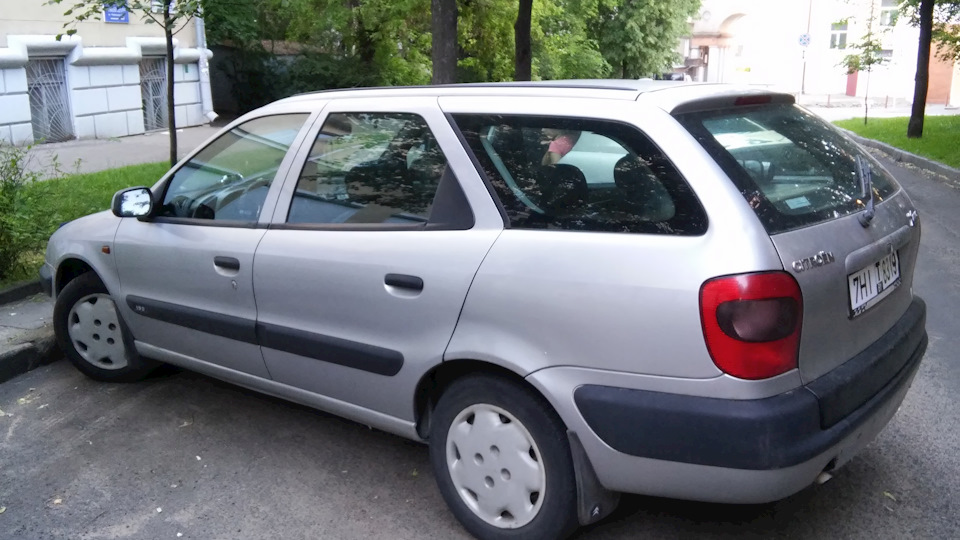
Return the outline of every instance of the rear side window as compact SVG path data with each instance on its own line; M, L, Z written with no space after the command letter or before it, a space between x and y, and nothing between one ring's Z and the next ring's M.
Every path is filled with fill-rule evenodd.
M897 184L875 160L819 118L792 105L776 105L691 113L678 116L679 120L711 155L735 183L758 216L769 234L784 232L844 216L865 209L861 181L856 170L856 156L864 156L870 161L875 202L879 203L897 191Z
M531 229L695 235L704 234L707 226L706 215L689 187L675 168L649 139L634 127L616 122L572 118L508 115L466 115L454 115L454 120L504 208L511 227Z
M447 162L426 122L419 115L403 113L331 113L324 123L299 178L287 221L295 224L422 224L428 221L439 184L447 169Z

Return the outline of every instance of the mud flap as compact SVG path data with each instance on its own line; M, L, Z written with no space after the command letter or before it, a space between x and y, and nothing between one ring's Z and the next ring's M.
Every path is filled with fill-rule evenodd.
M578 516L580 525L584 526L599 521L614 511L619 503L620 494L608 490L601 485L576 433L568 430L567 434L573 462L577 488Z

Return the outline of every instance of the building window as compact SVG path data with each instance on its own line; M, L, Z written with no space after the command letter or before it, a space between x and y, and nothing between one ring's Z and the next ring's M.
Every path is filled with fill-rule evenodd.
M881 8L879 21L881 26L886 27L891 27L896 25L899 13L898 4L899 0L881 0Z
M830 44L830 49L845 49L847 44L847 34L848 24L844 22L842 23L834 23L831 25Z
M62 57L53 59L30 59L26 67L32 127L35 141L43 143L58 142L73 139L72 119L68 108L67 91L64 63Z

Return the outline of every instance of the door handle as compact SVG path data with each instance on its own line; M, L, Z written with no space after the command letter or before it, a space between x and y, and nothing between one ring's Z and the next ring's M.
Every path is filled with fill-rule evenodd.
M214 262L215 266L223 269L237 271L240 269L240 263L238 259L233 257L219 256L214 256Z
M419 277L410 275L400 274L392 274L386 274L384 282L388 286L418 291L423 291L424 281Z

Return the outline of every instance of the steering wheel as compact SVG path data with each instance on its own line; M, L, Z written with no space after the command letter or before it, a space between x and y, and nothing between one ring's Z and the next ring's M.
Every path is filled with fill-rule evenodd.
M193 212L191 208L193 200L186 196L181 195L175 197L170 201L169 205L176 217L193 217Z

